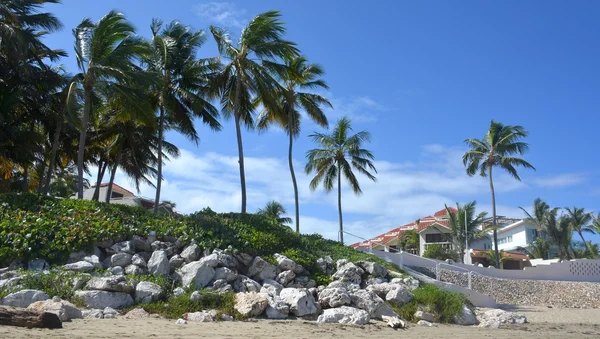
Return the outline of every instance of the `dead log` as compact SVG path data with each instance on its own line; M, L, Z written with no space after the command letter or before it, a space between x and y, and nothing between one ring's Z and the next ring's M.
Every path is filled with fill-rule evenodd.
M32 328L46 328L51 329L62 328L62 322L56 314L47 312L40 312L25 310L23 309L7 308L0 307L0 325L14 326Z

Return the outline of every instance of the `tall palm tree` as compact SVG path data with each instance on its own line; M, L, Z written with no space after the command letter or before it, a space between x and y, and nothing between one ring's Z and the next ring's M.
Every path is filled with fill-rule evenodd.
M124 83L134 79L143 80L144 76L135 62L148 52L148 45L140 38L135 36L135 29L122 14L115 11L111 11L96 23L92 22L89 18L84 19L74 30L76 58L80 73L75 76L83 88L84 94L84 106L83 110L77 162L79 187L78 188L78 198L83 199L83 186L84 156L87 131L92 112L93 91L98 86L111 87L125 95L134 94ZM140 102L139 98L130 95L131 103Z
M526 216L525 221L535 226L538 231L544 231L545 227L546 216L550 209L549 205L540 198L536 198L534 201L532 213L530 213L522 207L518 207L524 212Z
M521 180L515 167L520 166L527 168L535 169L530 163L516 156L524 154L528 149L528 144L519 140L527 137L528 133L520 126L504 125L492 120L489 128L486 134L482 140L476 139L468 139L464 141L470 149L463 156L463 163L466 167L466 171L469 176L473 176L478 172L483 177L489 177L489 182L492 198L492 220L494 247L494 251L496 254L496 264L500 263L500 259L498 248L495 193L492 174L494 166L505 170L517 180Z
M318 64L309 64L303 56L285 60L286 66L285 72L281 75L282 87L275 107L266 106L257 119L258 128L263 130L272 124L277 124L285 130L289 137L288 158L288 163L294 189L296 232L300 233L299 216L299 204L298 189L293 164L293 140L298 137L300 132L301 114L300 110L304 110L310 119L322 127L328 128L328 121L321 107L323 105L332 107L331 103L324 97L313 93L305 92L305 90L316 88L329 89L326 84L320 77L325 72Z
M159 112L158 121L158 140L164 140L164 131L168 129L176 130L198 145L199 137L193 122L194 118L199 118L212 129L217 131L221 129L221 125L218 120L219 112L210 102L208 86L211 74L218 70L220 65L217 58L201 59L197 60L196 55L199 49L204 43L206 39L203 31L193 31L188 27L174 21L163 28L163 22L154 18L151 25L152 37L152 52L145 62L148 66L149 71L158 75L159 80L153 90L153 96ZM158 143L158 174L155 199L154 212L158 211L160 200L163 161L162 156L162 143Z
M552 243L550 239L538 237L528 243L528 248L522 247L518 247L517 249L527 254L532 260L537 258L547 260L550 256L550 252L552 248Z
M559 253L559 258L561 261L570 256L569 252L569 248L571 244L572 233L570 225L569 219L563 216L558 216L559 208L553 208L546 214L545 231L556 246Z
M399 239L398 244L399 248L405 251L416 251L418 255L419 248L420 238L418 233L414 230L406 230Z
M292 219L288 217L283 217L287 212L284 206L279 203L280 202L275 201L271 201L266 204L264 208L258 209L257 214L265 215L273 219L277 220L278 223L286 225L292 223Z
M350 118L344 117L339 120L331 134L315 133L309 136L320 148L309 150L307 154L307 163L305 167L306 173L316 172L310 183L310 189L314 191L321 183L327 192L331 191L334 187L337 178L339 225L339 239L343 245L343 225L341 200L342 174L356 195L362 194L359 182L353 171L353 169L375 182L376 178L370 171L378 173L373 163L374 157L371 151L362 148L362 143L370 141L371 135L366 131L361 131L353 135L348 135L352 131Z
M448 225L451 231L449 235L454 245L458 250L460 256L459 260L463 260L466 254L466 242L472 242L487 237L487 230L482 230L478 227L483 223L487 215L487 212L481 212L475 215L476 201L473 201L462 206L457 203L456 212L446 206L445 205L448 217Z
M283 36L286 31L279 11L269 11L255 16L242 31L237 44L233 43L228 33L223 29L211 26L210 30L217 44L220 55L226 61L223 68L215 79L216 88L221 99L222 111L225 117L234 119L237 139L241 189L241 212L246 214L246 186L241 128L242 123L249 129L254 126L253 115L259 97L264 106L275 107L277 102L279 85L275 76L283 72L283 65L276 63L277 59L288 59L300 54L294 43L284 40Z
M577 232L581 239L583 243L587 248L591 252L588 242L584 239L583 232L594 233L594 231L590 224L593 222L594 217L591 212L586 212L584 208L573 207L573 209L566 207L567 215L572 231Z

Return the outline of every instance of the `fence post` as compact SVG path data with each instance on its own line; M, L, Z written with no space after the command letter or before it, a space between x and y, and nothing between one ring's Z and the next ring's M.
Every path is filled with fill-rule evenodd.
M403 269L404 269L404 262L403 264L404 258L404 253L402 250L399 254L400 258L400 268Z
M471 289L472 289L472 273L474 272L470 271L468 273L468 288Z

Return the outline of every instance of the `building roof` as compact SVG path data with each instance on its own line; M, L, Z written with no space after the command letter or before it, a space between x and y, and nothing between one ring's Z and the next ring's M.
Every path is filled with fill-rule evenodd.
M503 251L501 252L504 258L505 257L506 257L512 260L516 260L518 261L525 260L529 260L529 256L528 256L524 254L513 252ZM474 257L486 257L489 251L483 250L471 250L471 256Z
M435 212L434 215L427 216L418 220L395 228L387 232L374 237L368 240L349 245L353 248L370 248L370 241L372 242L373 246L386 245L391 241L395 239L399 239L403 233L409 230L413 230L420 232L433 224L437 224L443 227L448 227L448 221L444 218L447 214L446 208ZM459 212L454 208L448 208L454 212Z
M113 191L116 188L123 191L128 192L134 196L136 195L132 192L124 188L117 184L113 183L112 186ZM101 187L108 187L109 183L102 183L98 186ZM95 185L91 187L94 188L95 186Z

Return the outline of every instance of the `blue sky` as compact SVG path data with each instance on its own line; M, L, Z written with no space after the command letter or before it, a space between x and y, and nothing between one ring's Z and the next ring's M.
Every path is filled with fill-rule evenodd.
M482 138L492 118L506 124L524 125L529 132L530 151L525 157L538 171L521 170L522 182L517 182L503 174L496 176L498 213L516 217L523 216L518 206L530 207L535 197L543 197L552 207L577 206L596 211L600 210L600 185L595 134L600 121L600 45L598 41L600 3L596 1L375 1L367 2L329 1L173 1L167 6L164 1L83 1L65 0L63 5L49 5L48 9L59 17L66 28L46 38L53 48L63 48L73 55L72 30L85 16L97 20L111 9L122 11L136 26L140 35L148 36L151 19L158 16L166 22L176 19L196 29L204 29L213 24L238 32L251 17L266 10L280 9L288 29L287 38L296 42L310 61L321 64L327 72L325 78L331 89L327 94L336 109L327 112L332 123L345 114L352 119L355 130L368 130L374 135L370 148L376 156L379 182L373 184L362 178L364 195L356 197L345 189L343 199L346 231L367 238L432 213L448 204L477 200L481 209L492 211L488 183L483 178L468 178L459 159L464 151L463 140L470 137ZM182 212L191 212L208 206L217 211L238 210L240 202L235 131L232 121L225 121L223 132L214 133L198 124L202 143L197 147L176 134L168 134L168 139L181 147L183 156L166 164L163 198L175 201ZM278 129L265 133L247 132L243 134L247 165L249 210L254 210L272 199L280 200L293 214L293 193L286 160L287 145L285 135ZM309 176L302 174L306 151L312 147L306 136L318 128L305 119L302 134L296 144L294 156L300 184L302 232L320 232L330 238L336 239L337 217L335 194L308 191ZM199 55L212 57L218 53L210 36ZM76 71L74 57L63 60L69 70ZM152 197L155 191L150 187L142 187L141 195ZM131 188L127 179L118 173L117 183ZM360 240L347 236L348 243Z

